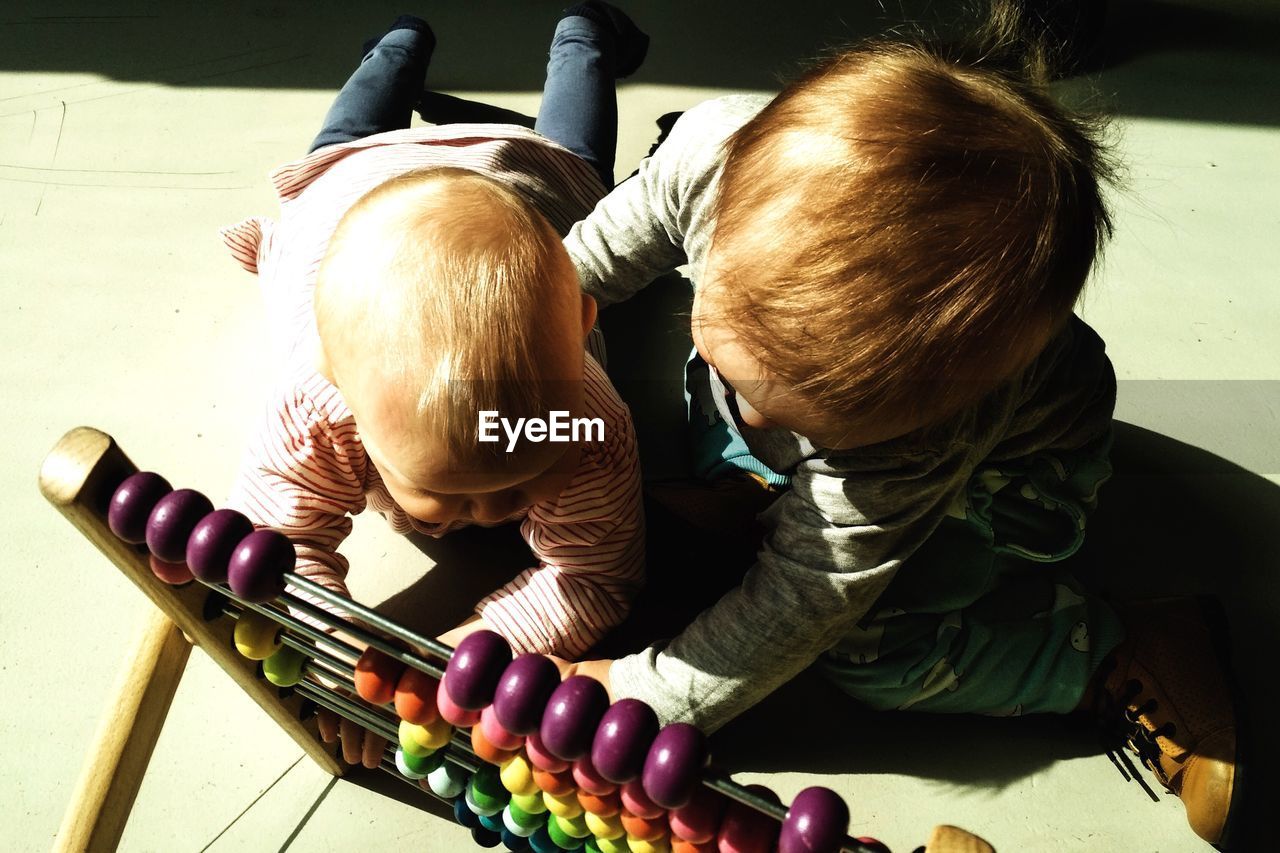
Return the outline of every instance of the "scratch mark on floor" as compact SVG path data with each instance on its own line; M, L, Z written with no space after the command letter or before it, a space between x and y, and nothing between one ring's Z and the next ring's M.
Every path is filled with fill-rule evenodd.
M255 805L281 781L291 771L301 762L306 754L302 754L273 781L262 791L229 823L220 831L201 849L199 853L205 853ZM322 794L322 798L337 780L337 777L333 777L331 784ZM311 812L315 811L314 805ZM310 811L306 817L310 817Z
M67 105L66 101L60 99L61 111L58 130L53 153L50 163L52 165L56 163L56 159L60 146L60 141L64 128L67 109Z
M333 776L323 790L279 849L278 853L285 853L297 838L329 793L338 782L339 777Z
M192 172L153 170L84 169L27 166L16 164L0 163L0 168L14 169L28 171L67 173L100 174L162 175L169 176L215 176L235 174L235 171Z

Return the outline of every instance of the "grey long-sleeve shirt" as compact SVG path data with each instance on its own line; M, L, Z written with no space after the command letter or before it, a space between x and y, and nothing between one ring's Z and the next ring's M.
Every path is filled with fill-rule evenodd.
M1077 449L1109 430L1115 395L1114 375L1099 337L1075 318L1030 367L981 402L942 423L874 446L845 451L817 449L803 437L782 429L756 430L738 421L725 395L732 392L713 377L710 391L722 416L739 432L754 455L775 471L792 476L792 486L762 515L768 533L757 562L737 588L704 612L680 636L614 662L609 673L615 694L646 700L664 721L683 720L713 731L794 676L840 640L869 610L900 567L949 513L959 514L965 485L978 466L1022 457L1041 449ZM687 263L695 289L700 281L713 229L713 201L723 162L723 142L769 102L766 96L735 96L709 101L685 113L666 142L571 231L565 243L585 289L605 305L625 300L658 276Z

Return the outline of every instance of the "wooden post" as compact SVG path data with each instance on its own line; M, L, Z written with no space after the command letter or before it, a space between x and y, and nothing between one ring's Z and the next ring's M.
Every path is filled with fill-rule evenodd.
M65 434L44 461L40 474L40 488L45 497L91 542L145 593L175 627L172 631L153 624L138 654L140 658L128 671L127 680L142 679L149 683L122 685L120 696L135 705L132 712L111 714L98 733L115 745L112 762L92 757L85 776L92 772L95 781L82 778L72 807L87 810L83 815L68 814L62 829L73 829L78 840L58 843L59 850L88 849L111 849L110 829L118 839L187 658L187 651L177 652L184 635L203 650L285 730L322 769L339 777L346 769L319 739L314 720L300 721L301 699L293 694L282 699L273 685L257 676L257 664L238 655L232 640L234 621L223 617L206 622L202 614L209 590L196 582L171 588L153 576L145 549L119 541L107 526L106 516L112 494L120 483L138 470L109 435L88 427L79 427ZM96 790L102 786L120 788L119 792Z
M924 849L928 853L995 853L994 848L982 838L966 831L950 825L939 825L934 828Z
M117 846L192 647L171 620L160 611L153 610L130 660L123 669L93 741L90 752L56 838L54 851L113 851Z

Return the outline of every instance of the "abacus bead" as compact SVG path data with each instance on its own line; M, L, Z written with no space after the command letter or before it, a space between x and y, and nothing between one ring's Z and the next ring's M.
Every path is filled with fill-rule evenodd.
M428 725L439 719L439 714L436 704L437 681L425 673L412 667L406 667L396 685L394 696L395 710L401 718L417 725Z
M573 850L582 843L577 839L563 831L558 819L553 816L547 823L546 829L551 841L564 850Z
M515 735L530 735L538 730L543 714L552 694L560 682L558 669L547 657L537 654L522 654L514 659L505 669L496 689L492 703L493 711L501 725Z
M573 761L589 752L597 726L609 705L607 692L599 682L586 676L572 676L556 688L546 708L539 731L541 743L552 755L567 761Z
M108 509L108 526L116 536L127 543L137 545L145 542L147 522L151 512L160 499L172 491L172 486L161 476L152 472L137 472L124 480L113 493Z
M525 751L533 765L540 769L555 773L570 769L570 763L551 754L544 745L539 734L533 733L526 738L525 745Z
M578 788L589 793L600 795L606 795L614 792L618 789L618 785L602 778L588 756L584 756L575 762L572 769L573 777Z
M233 632L233 638L236 648L242 656L251 660L264 660L270 657L281 648L280 635L282 627L272 619L255 611L244 610L236 621Z
M467 779L466 771L447 761L438 768L430 773L427 778L428 784L433 793L442 798L449 799L456 797L464 791Z
M533 815L545 815L547 808L542 796L542 792L539 791L535 793L526 795L512 795L511 804L526 813Z
M461 799L465 801L469 809L480 816L496 814L505 806L505 802L495 801L482 794L478 794L473 787L468 786Z
M779 853L837 853L847 833L849 818L848 807L839 795L825 787L816 786L803 789L792 802L781 828L778 847Z
M620 796L616 792L606 795L598 795L579 789L577 796L580 803L587 812L601 816L617 815L621 808Z
M228 582L234 594L248 601L258 603L269 601L278 596L284 589L284 573L292 571L296 561L296 553L290 540L278 531L264 528L256 530L243 539L236 548L228 565Z
M635 779L623 785L620 791L620 796L622 807L633 814L647 818L655 818L660 816L664 813L664 809L653 802L644 791L641 780Z
M520 808L513 802L509 802L503 812L504 825L512 832L523 837L530 835L539 827L545 824L545 814L531 814Z
M198 578L208 583L226 582L230 559L239 543L254 530L253 525L244 515L232 509L219 509L205 516L197 522L187 541L185 559L193 574Z
M502 842L511 853L521 853L530 849L526 840L526 836L513 832L505 825L501 835Z
M498 749L507 750L518 750L523 744L525 738L510 731L497 719L494 706L490 705L481 711L481 719L479 725L483 729L485 738Z
M357 694L366 701L375 705L387 705L394 700L396 687L407 665L372 647L367 647L355 663L354 684Z
M669 836L664 835L654 839L635 839L628 836L628 843L631 853L671 853L671 846Z
M470 731L471 748L481 760L492 765L500 765L516 755L516 750L501 750L489 741L480 725L474 725Z
M479 827L479 816L470 809L464 798L460 797L453 802L453 809L456 822L469 829Z
M573 838L584 839L591 834L583 815L581 813L571 817L559 816L552 818L563 833Z
M526 757L519 753L518 752L500 766L500 778L505 788L513 794L526 794L540 791L533 779L531 767Z
M498 767L491 765L481 765L471 779L471 787L479 793L494 799L500 799L504 804L510 799L510 792L503 786Z
M669 824L674 835L683 840L699 844L708 843L714 840L727 803L722 796L704 787L698 787L688 804L670 812L669 816Z
M594 736L591 752L592 764L603 778L618 784L624 783L640 775L650 746L659 729L658 718L651 708L639 700L627 698L614 703L604 714Z
M869 848L872 853L891 853L890 848L882 842L877 839L870 837L860 837L856 840L865 847Z
M399 746L396 750L394 759L397 770L405 777L416 781L427 777L428 772L422 772L409 765L410 756Z
M717 835L718 853L772 853L779 830L779 823L771 817L737 801L729 801ZM766 787L758 785L750 785L746 788L768 799L777 800L776 795Z
M456 726L465 728L473 726L480 721L480 711L464 709L453 700L446 686L447 676L441 679L436 695L437 711L443 719Z
M199 521L214 510L212 504L202 493L189 489L179 489L163 496L152 510L146 525L146 543L149 550L164 562L177 563L185 561L188 538Z
M415 726L405 721L401 721L398 726L398 741L401 748L409 755L424 759L438 750L442 744L437 743L431 732L424 727Z
M623 835L613 838L597 838L596 843L601 853L629 853L630 849L628 845L625 833Z
M492 702L496 689L504 671L511 662L511 649L507 642L494 631L481 630L467 636L458 644L446 668L445 680L450 698L462 709L478 711Z
M402 743L407 739L431 751L437 750L448 744L453 732L452 726L442 719L437 720L425 726L414 725L402 720L399 725L399 733Z
M706 737L700 730L688 723L673 723L664 727L658 734L650 748L642 774L643 786L646 793L655 804L664 808L677 808L687 803L700 781L701 773L707 761Z
M471 836L474 842L479 846L483 848L493 848L501 844L501 834L480 826L471 830Z
M169 585L177 586L190 582L193 576L188 566L184 563L177 563L162 561L153 554L149 558L150 567L154 575L163 582Z
M609 815L602 815L586 812L583 817L592 834L599 838L617 838L625 836L626 832L621 822L620 813Z
M489 815L480 814L480 822L483 827L493 832L501 834L506 829L501 820L502 811L501 810Z
M548 792L543 792L543 799L549 812L553 815L564 818L576 818L583 814L583 808L572 791L559 795Z
M667 834L668 828L664 815L653 818L643 818L623 809L620 814L621 823L629 837L644 840L650 840L662 837Z
M545 825L537 830L534 834L528 837L528 841L532 850L536 853L559 853L563 849L552 840Z
M403 755L404 764L408 769L424 778L443 764L445 759L445 752L437 750L425 756L418 756L406 753L401 749L397 749L397 756Z
M672 853L717 853L718 849L715 840L702 843L695 843L673 836L671 840L671 847Z
M269 682L278 687L290 687L299 683L302 679L304 667L307 661L306 656L294 648L283 646L263 662L263 669L264 675Z
M533 778L535 783L542 792L549 793L556 796L565 796L574 791L574 786L571 773L567 771L562 771L557 774L534 767Z

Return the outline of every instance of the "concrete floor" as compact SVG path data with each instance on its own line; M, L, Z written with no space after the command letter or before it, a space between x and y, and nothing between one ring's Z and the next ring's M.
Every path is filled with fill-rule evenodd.
M253 281L224 254L216 228L276 208L265 173L301 152L355 58L359 42L402 10L388 3L213 2L194 9L119 0L39 3L10 0L0 8L0 396L16 421L0 465L7 502L0 533L10 555L0 581L0 739L11 755L0 770L4 850L48 848L117 671L148 606L140 594L43 502L34 485L39 462L65 429L87 423L112 433L138 464L217 497L225 494L263 386L271 343ZM1280 442L1276 440L1280 395L1280 204L1279 11L1264 0L1113 0L1108 71L1063 85L1066 95L1112 108L1128 177L1114 197L1118 233L1080 310L1107 340L1121 379L1117 468L1095 536L1100 582L1122 595L1212 589L1227 599L1236 636L1236 668L1256 723L1277 699L1270 656L1280 615ZM837 787L851 802L855 830L909 851L940 821L970 827L1006 851L1201 851L1174 797L1151 803L1081 736L1046 720L969 720L852 714L817 685L801 683L718 736L716 751L743 779L764 781L785 797L814 781ZM122 844L127 850L466 850L466 833L369 783L328 780L197 652L179 690ZM622 89L619 176L628 174L653 140L653 118L727 91L763 91L817 48L897 22L907 14L832 2L775 4L633 3L654 40L650 63ZM441 3L427 13L440 37L432 86L528 113L536 112L542 53L558 3ZM354 564L387 568L355 579L356 595L380 601L425 573L431 562L374 518L361 518L348 552ZM1255 765L1277 756L1275 737L1258 730ZM1271 788L1258 801L1280 802Z

